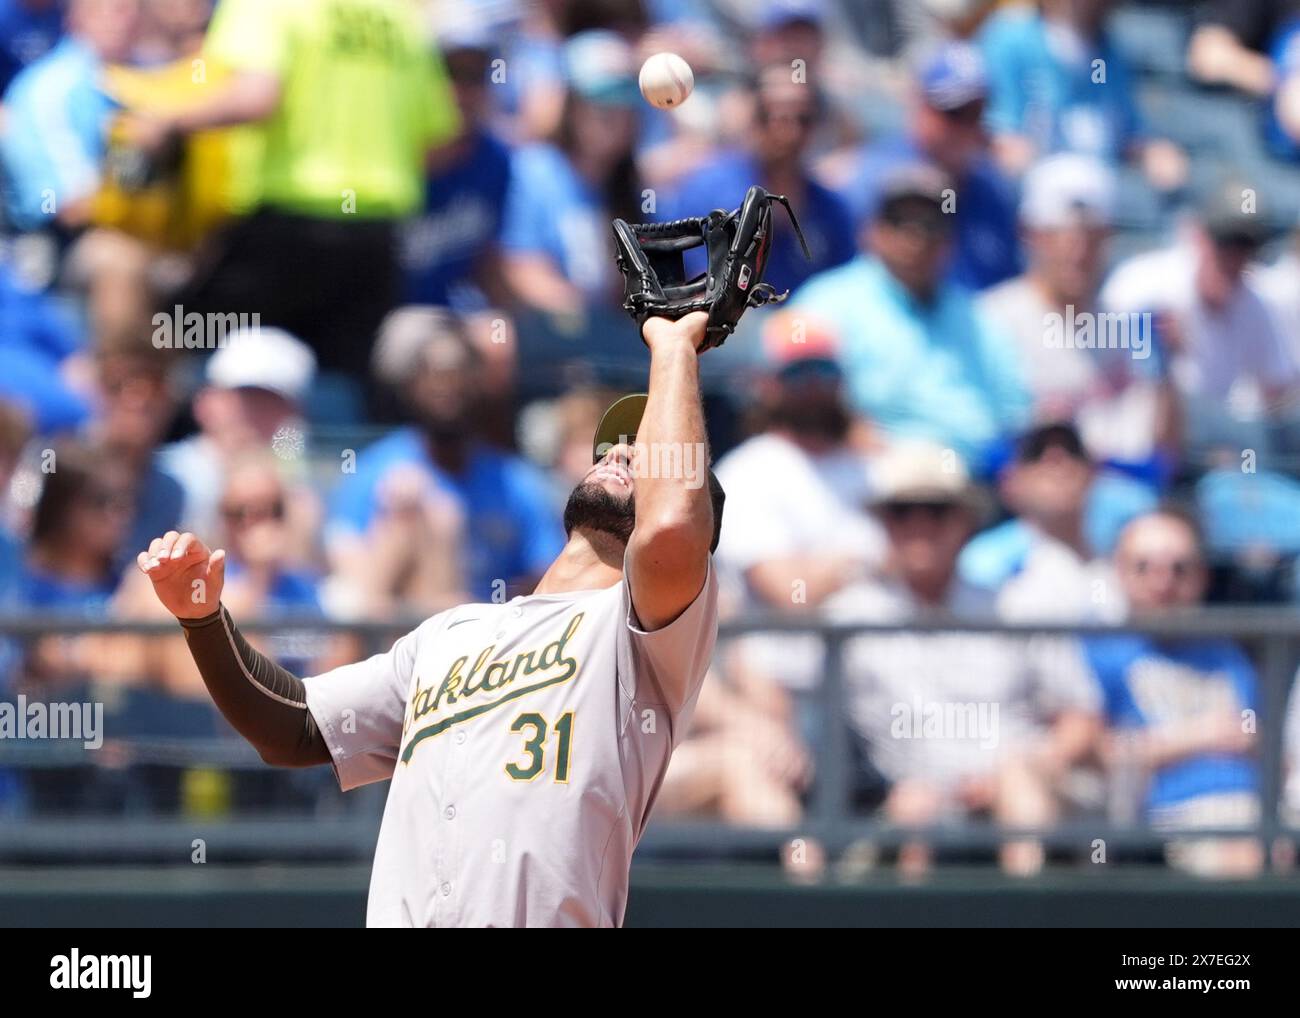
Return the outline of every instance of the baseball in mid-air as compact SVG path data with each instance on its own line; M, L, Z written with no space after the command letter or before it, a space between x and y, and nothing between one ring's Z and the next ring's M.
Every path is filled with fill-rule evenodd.
M638 80L641 93L650 104L661 109L672 109L682 104L691 94L694 84L694 77L691 67L683 58L674 53L660 52L649 57L642 66Z

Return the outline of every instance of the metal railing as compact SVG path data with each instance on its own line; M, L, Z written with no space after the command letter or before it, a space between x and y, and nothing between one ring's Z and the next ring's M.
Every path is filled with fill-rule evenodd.
M1014 836L1038 838L1047 848L1086 855L1097 838L1118 849L1156 850L1171 836L1144 825L1121 825L1104 818L1062 822L1042 830L1014 829L970 821L912 830L854 812L852 800L854 759L845 709L844 653L847 642L859 636L904 633L993 633L1006 636L1100 636L1131 632L1172 641L1216 637L1238 641L1256 663L1260 687L1258 762L1260 770L1260 819L1252 834L1268 845L1281 836L1300 836L1285 823L1281 812L1285 755L1283 721L1300 654L1300 612L1286 608L1213 608L1134 624L1006 624L929 620L904 625L826 622L815 618L757 617L729 620L720 625L719 648L752 634L811 634L821 639L825 662L814 695L820 714L819 737L810 745L816 775L803 820L794 829L748 828L717 822L661 817L651 824L641 845L650 854L774 853L793 838L815 838L834 854L863 841L885 850L919 837L936 846L988 851ZM200 837L232 857L249 859L316 858L365 860L371 855L386 789L381 784L352 792L327 813L292 817L115 816L23 817L0 819L0 861L109 861L176 856ZM199 766L246 772L265 769L254 751L237 739L140 738L131 741L132 761L174 767ZM27 641L42 637L87 634L175 636L175 624L0 616L0 639ZM291 630L353 635L373 654L423 621L418 618L344 625L325 619L296 616L241 620L241 630L253 634ZM0 739L0 767L83 767L95 761L80 747L48 742L26 744ZM1198 830L1197 836L1242 836L1242 829Z

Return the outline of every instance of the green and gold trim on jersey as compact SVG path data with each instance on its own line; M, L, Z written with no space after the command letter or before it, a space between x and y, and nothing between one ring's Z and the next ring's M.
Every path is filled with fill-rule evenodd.
M418 744L457 725L477 718L501 706L538 691L570 681L580 670L580 659L567 651L568 644L580 627L586 613L578 612L569 618L560 636L539 648L519 652L511 656L495 658L496 643L486 646L476 656L464 655L455 659L440 682L422 687L418 678L407 708L403 728L404 735L414 729L401 752L400 761L408 764ZM422 719L468 702L472 703L427 723ZM544 677L525 685L515 686L516 681L540 674ZM499 691L507 690L495 699L484 699L483 695Z

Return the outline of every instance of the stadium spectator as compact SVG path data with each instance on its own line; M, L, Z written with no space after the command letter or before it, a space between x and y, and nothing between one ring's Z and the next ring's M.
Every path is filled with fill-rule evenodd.
M56 46L17 74L4 94L5 127L0 140L0 158L8 179L5 206L10 221L22 230L71 229L86 223L91 199L98 188L105 147L105 130L114 105L99 86L105 64L128 60L139 24L140 0L71 0L67 17L67 33Z
M403 227L404 294L406 303L449 306L464 312L481 307L487 299L502 304L506 295L500 283L499 240L502 212L510 171L510 149L486 126L490 111L488 79L493 42L486 26L465 26L439 40L459 112L461 127L457 136L430 156L422 211Z
M1087 656L1104 692L1107 720L1114 730L1107 741L1112 781L1122 784L1119 793L1139 803L1142 817L1161 830L1187 832L1202 828L1245 828L1259 822L1258 775L1254 754L1258 684L1253 664L1234 642L1215 638L1157 639L1139 635L1095 637L1085 641ZM1191 516L1165 508L1134 520L1124 531L1115 555L1118 576L1134 620L1160 618L1191 609L1202 602L1208 581L1199 528ZM1263 861L1261 845L1251 838L1176 839L1167 848L1171 863L1208 876L1246 876L1259 872Z
M570 38L564 49L568 91L555 139L521 147L514 155L503 220L504 269L506 281L522 305L555 315L572 316L590 305L610 305L621 292L621 280L614 262L610 221L617 216L634 222L643 220L641 187L634 155L639 97L632 50L624 40L610 31L592 31Z
M315 357L305 344L281 329L259 328L233 332L204 365L204 384L193 397L192 412L198 431L159 450L159 465L183 488L182 528L198 532L214 532L219 516L218 506L230 463L257 449L278 451L286 468L298 470L304 465L297 454L308 442L302 407L315 375ZM291 482L286 533L289 560L304 566L318 558L317 540L322 514L320 503L303 477L295 476Z
M320 618L322 609L318 577L294 563L286 552L294 545L289 536L291 489L284 482L282 461L266 450L248 453L233 462L226 473L220 508L222 545L227 551L222 602L231 611L241 611L241 617L255 618L263 615ZM315 674L356 658L354 641L286 628L253 642L294 674Z
M1074 420L1095 456L1146 467L1161 453L1176 456L1179 449L1177 396L1172 386L1139 371L1139 360L1151 356L1151 335L1114 333L1099 314L1098 295L1114 218L1115 177L1105 165L1090 157L1066 153L1041 159L1025 176L1019 215L1029 261L1027 272L984 293L979 306L1005 335L1014 341L1034 400L1033 417L1039 421Z
M41 57L54 47L62 34L66 4L61 0L0 0L0 91L6 89L16 75L24 68Z
M1111 39L1105 24L1114 0L1038 0L1036 4L1008 6L997 11L982 27L980 41L989 67L991 90L987 120L993 135L994 151L1007 172L1019 177L1037 157L1063 150L1088 154L1116 165L1130 160L1141 166L1151 183L1164 191L1182 186L1188 173L1186 155L1168 140L1150 136L1137 109L1135 89L1127 60Z
M402 379L399 397L412 423L367 447L356 457L355 473L345 473L333 495L327 522L327 548L342 586L370 592L380 584L386 597L399 597L404 579L430 570L436 583L419 608L426 611L445 609L461 592L460 577L473 598L496 600L530 588L563 544L563 532L539 470L519 457L497 450L483 441L480 411L482 355L457 318L437 309L406 309L400 314L409 321L396 330L391 319L384 332L404 339L405 351L389 351L382 340L376 353L389 379ZM406 538L412 525L428 528L428 541ZM409 328L412 317L419 328Z
M865 436L845 400L844 381L833 340L814 323L792 313L777 313L765 326L764 341L771 367L756 386L752 425L756 432L718 460L715 471L729 498L715 560L727 590L734 590L739 610L764 614L819 612L827 598L879 565L885 544L878 522L865 510L869 489ZM753 634L735 644L736 664L801 694L816 686L821 641L798 634Z
M97 415L89 427L97 445L124 472L129 488L132 507L129 527L113 560L118 571L128 568L149 533L164 533L179 525L185 495L179 483L158 463L158 447L176 409L164 354L145 346L143 350L123 347L100 349L96 354L97 380Z
M669 816L715 817L731 824L788 829L800 820L803 810L801 798L812 781L812 761L800 735L789 699L780 687L756 675L734 676L728 681L716 673L706 679L686 738L674 752L655 810Z
M963 578L997 588L998 615L1009 620L1065 621L1115 619L1124 613L1108 560L1100 556L1086 520L1098 482L1096 468L1077 430L1068 423L1047 423L1032 430L1020 439L1014 460L1000 478L1001 497L1014 518L974 538L963 551L960 566ZM1114 530L1155 503L1155 495L1139 485L1136 492L1125 486L1119 498L1112 498L1117 518L1107 523Z
M1036 827L1054 822L1069 771L1092 753L1098 732L1096 690L1074 642L1050 638L1015 638L990 633L904 633L853 637L844 647L848 721L870 765L860 777L860 795L877 794L888 819L906 827L924 827L962 815L990 816L1003 824ZM828 601L827 612L834 620L882 623L949 618L994 624L997 619L993 593L966 584L957 573L957 558L983 508L962 463L947 450L922 442L899 442L876 463L873 504L887 535L887 556L883 574L846 588ZM1031 872L1042 864L1042 848L1018 839L1003 846L1002 863L1010 872ZM929 867L930 847L915 840L903 848L899 865L914 872Z
M108 62L96 84L113 103L113 113L104 126L102 170L98 188L88 202L88 229L79 235L64 260L63 285L84 290L87 321L95 342L117 342L141 329L161 302L161 295L182 277L189 254L230 212L225 185L234 149L230 131L204 131L154 153L137 144L132 132L135 116L186 107L207 91L195 88L200 81L208 89L221 83L224 73L198 59L210 7L206 0L151 0L143 3L130 61Z
M322 368L364 379L374 332L384 314L396 304L400 286L395 230L397 221L419 207L425 154L458 131L458 114L440 61L424 40L414 3L363 2L345 12L322 0L268 7L259 0L223 0L216 6L204 48L204 58L231 72L228 78L205 88L201 101L180 110L137 116L130 133L147 150L156 150L171 138L217 127L252 124L259 155L236 165L248 178L231 183L253 209L229 226L178 299L188 312L260 314L263 324L288 329L312 347Z
M944 267L951 250L954 219L948 212L952 184L942 172L925 164L907 164L890 171L882 185L880 210L867 235L868 250L847 264L812 278L794 299L794 307L827 323L837 333L853 408L890 436L927 438L945 444L983 471L985 459L999 440L1020 430L1030 405L1013 347L988 324L965 289L945 278Z
M1167 372L1183 403L1186 441L1193 453L1222 445L1234 450L1267 448L1267 436L1261 432L1294 395L1300 373L1265 304L1243 271L1274 229L1264 213L1248 205L1254 189L1230 181L1211 190L1194 223L1189 223L1171 247L1137 255L1117 266L1103 287L1100 302L1107 312L1154 315L1156 368Z
M8 261L0 261L0 396L22 407L39 435L71 431L85 422L90 413L84 381L94 371L82 349L83 339L75 320L55 303L50 295L34 291L22 285Z
M792 338L792 327L806 325L788 313L768 320L765 345L773 366L756 391L755 433L718 460L715 471L730 499L717 551L718 563L743 577L751 604L772 611L815 610L826 598L879 562L884 540L878 525L864 510L869 491L867 459L855 436L855 421L845 399L843 376L831 338L812 327Z
M957 196L950 275L954 281L974 289L984 289L1019 273L1021 265L1012 188L990 156L988 138L982 123L988 95L987 77L979 49L968 43L948 41L920 58L910 92L906 133L872 140L846 153L835 154L823 161L823 168L860 226L869 222L878 211L881 185L894 167L919 160L935 164L952 178Z
M40 452L43 486L33 513L28 547L19 578L19 595L25 606L47 613L71 613L95 617L103 614L123 572L117 566L136 506L136 492L125 462L101 449L78 442L65 441Z
M807 153L824 108L813 85L793 80L789 64L773 64L759 73L754 94L753 131L746 149L725 151L694 171L667 193L657 209L656 218L666 221L701 215L714 208L737 208L751 184L759 184L771 192L789 197L812 257L806 257L791 225L776 211L770 256L764 277L779 290L795 290L812 274L847 262L855 253L855 239L847 208L836 195L811 178L806 165ZM688 276L705 271L704 252L687 260Z

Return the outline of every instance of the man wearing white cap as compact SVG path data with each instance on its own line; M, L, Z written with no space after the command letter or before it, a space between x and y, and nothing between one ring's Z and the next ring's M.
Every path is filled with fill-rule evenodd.
M1113 332L1098 315L1098 293L1114 216L1116 180L1112 171L1093 157L1061 153L1038 162L1025 176L1019 217L1028 263L1027 272L985 293L981 307L1016 343L1033 398L1035 421L1074 420L1088 445L1100 458L1145 462L1158 447L1173 443L1177 416L1172 388L1143 373L1139 363L1151 354L1149 331L1128 336L1127 348L1107 345Z
M1099 695L1074 641L977 633L902 632L851 638L843 649L848 721L882 785L884 813L891 822L920 828L957 815L983 815L1007 825L1034 827L1052 823L1057 813L1057 787L1075 763L1090 753L1096 739ZM926 617L996 623L994 594L963 582L956 572L957 556L982 512L982 498L954 452L920 440L895 444L874 463L872 507L886 533L888 549L883 574L847 587L827 602L827 615L839 621L905 624ZM1002 865L1018 872L1034 870L1041 861L1041 849L1021 842L1004 847ZM914 870L928 866L929 848L915 841L903 848L899 865Z
M316 358L306 344L282 329L260 327L236 332L206 361L204 386L194 395L192 411L200 431L161 450L162 468L181 484L185 497L182 525L188 529L214 528L227 464L248 450L273 448L287 461L305 439L305 425L301 419L301 405L316 375ZM314 519L313 499L290 499L294 512L311 512ZM303 534L315 531L295 528L289 532Z

